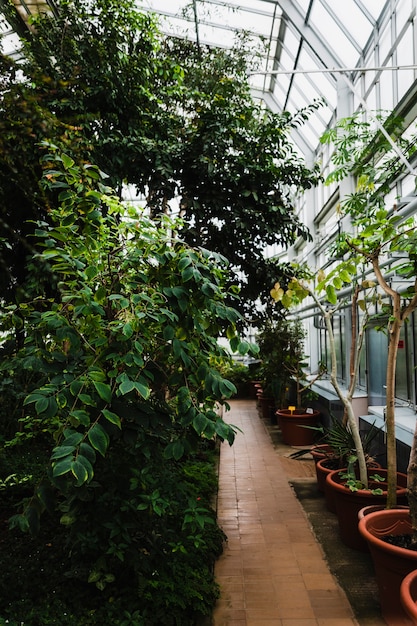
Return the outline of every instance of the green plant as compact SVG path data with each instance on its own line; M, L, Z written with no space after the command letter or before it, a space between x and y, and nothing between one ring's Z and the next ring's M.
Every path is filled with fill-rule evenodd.
M257 336L261 361L260 372L261 378L264 382L264 390L266 394L271 394L279 407L283 407L291 382L295 382L295 392L297 407L301 408L304 400L308 395L313 384L322 375L322 371L311 379L307 379L306 372L306 357L304 353L304 343L305 333L300 322L296 320L288 320L282 317L278 320L266 319L261 326Z
M350 233L341 233L334 250L336 261L327 273L319 272L317 283L312 287L295 280L286 294L277 284L272 296L285 303L298 302L308 295L312 296L326 323L328 334L332 338L331 316L342 305L337 295L343 286L352 284L363 294L359 303L364 313L358 335L355 363L357 364L366 324L369 318L369 308L374 302L379 301L386 320L384 327L388 340L388 354L386 372L386 408L388 491L387 508L394 507L396 499L396 476L397 472L395 422L395 382L398 347L401 328L417 307L417 262L415 252L417 240L417 231L414 217L408 217L385 205L385 198L401 168L415 152L414 135L402 137L402 122L393 116L376 115L380 127L384 123L386 132L381 133L371 120L363 119L360 114L340 120L335 128L324 135L323 142L335 145L333 156L334 170L329 176L327 182L339 181L349 175L356 178L356 191L340 200L340 215L349 216L353 228ZM413 528L417 531L417 441L415 437L410 457L409 472L409 499ZM401 277L404 281L397 287L388 279L391 273ZM363 455L361 455L361 480L366 484L366 468ZM347 408L351 408L351 392L348 397L344 394L339 395ZM331 378L336 390L338 386L335 363ZM349 390L354 389L357 368L354 367ZM388 255L389 276L386 271L384 263ZM350 424L356 428L353 412ZM354 436L359 445L359 433ZM397 147L389 134L397 140ZM325 300L331 305L327 309ZM358 293L354 288L352 294Z
M331 458L337 458L341 467L347 467L348 461L356 463L358 459L355 440L351 431L350 425L345 423L331 415L331 425L327 427L321 425L315 429L322 434L320 441L329 445L329 450L322 453ZM372 445L379 431L373 423L371 427L364 435L361 435L362 446L367 465L373 461L372 452Z
M235 327L240 315L226 303L227 272L224 259L207 251L190 248L177 237L176 223L165 217L153 222L141 212L122 205L103 184L100 170L88 164L79 165L52 146L45 146L45 193L58 194L59 209L50 208L51 225L39 222L35 232L37 252L29 259L27 290L20 303L7 305L2 319L7 329L19 322L25 345L10 354L16 372L24 368L35 373L23 407L24 438L17 436L8 444L15 451L28 441L45 449L50 458L36 480L33 495L26 499L20 513L11 517L11 532L30 529L35 538L41 531L41 516L44 511L63 532L60 563L65 563L65 575L73 586L91 584L103 598L120 597L124 588L133 585L143 593L140 610L145 624L160 623L169 605L171 622L208 613L217 594L211 570L214 560L221 551L224 535L217 526L207 493L214 487L214 478L204 480L200 494L189 461L217 439L232 444L236 430L219 415L217 407L235 393L235 386L218 371L215 363L228 355L216 340L221 332L228 335L232 351L248 354L251 346L239 339ZM179 593L177 580L185 587Z
M383 495L383 490L379 487L370 488L367 481L366 485L359 479L357 477L354 470L354 466L356 462L356 457L354 457L349 460L348 467L346 472L340 472L339 475L344 481L344 485L349 488L350 491L355 492L361 490L369 490L374 495ZM369 476L369 481L376 483L384 482L384 478L377 474L372 474L374 475Z
M166 213L179 197L182 216L181 235L190 245L219 252L229 259L234 283L239 283L244 297L239 301L231 299L229 304L253 311L255 300L267 298L270 266L263 253L267 244L291 242L299 235L308 239L308 233L292 209L292 190L310 188L318 179L318 169L309 170L290 141L290 130L300 126L321 103L315 103L292 116L288 112L273 114L253 99L248 80L248 68L257 64L256 53L243 37L230 49L199 46L184 39L162 36L155 15L137 8L134 0L61 0L58 12L42 13L32 21L33 30L22 30L23 52L18 61L2 56L0 159L0 235L8 245L0 249L2 265L1 288L18 297L25 279L25 256L31 253L32 220L49 220L49 205L56 203L40 189L39 143L45 140L60 146L72 158L94 163L109 176L109 184L120 195L126 182L140 192L152 217ZM1 10L17 19L15 7L5 3Z

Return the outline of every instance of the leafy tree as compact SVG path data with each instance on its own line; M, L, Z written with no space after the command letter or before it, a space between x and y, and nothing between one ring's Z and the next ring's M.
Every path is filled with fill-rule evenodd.
M53 146L45 146L43 185L47 193L57 192L57 208L50 208L49 223L38 219L34 232L37 251L28 262L25 300L6 306L1 320L3 333L13 333L16 325L24 327L25 345L8 353L0 367L10 375L2 383L3 389L13 387L22 371L27 373L28 386L18 433L6 445L15 446L30 440L50 452L50 461L36 483L34 493L25 501L23 511L12 518L13 526L37 534L44 509L53 515L60 512L60 522L68 528L69 576L96 584L100 590L117 583L119 592L132 576L143 595L140 604L146 624L159 623L168 603L179 614L196 609L203 614L216 597L203 594L209 573L194 566L200 550L218 556L223 534L216 528L214 515L177 476L185 459L189 459L202 443L219 439L232 444L236 429L221 418L218 410L237 389L216 368L228 355L216 340L225 325L231 348L245 354L251 349L235 332L239 314L225 301L234 295L226 289L227 260L212 252L191 248L178 237L177 222L165 215L158 224L139 209L123 206L104 184L99 169L89 164L77 165L73 159ZM195 580L187 590L187 600L174 591L172 580ZM48 295L52 284L54 296Z
M2 206L4 235L8 240L15 226L15 191L23 177L30 179L28 204L21 203L21 213L29 218L46 208L41 199L30 207L30 199L38 197L38 141L44 138L64 142L66 154L95 163L110 176L110 185L121 193L123 183L133 184L143 196L153 217L178 206L183 218L182 236L193 245L201 245L225 255L241 281L243 300L250 310L261 289L266 296L271 285L263 252L265 246L272 243L290 244L298 235L307 237L308 233L295 217L291 201L293 190L307 188L316 183L317 172L308 170L292 146L289 136L291 128L302 123L308 112L275 114L266 111L251 98L246 72L249 61L244 41L230 51L202 48L185 41L161 38L154 17L136 9L131 1L100 0L92 4L79 0L60 2L58 16L44 16L36 21L36 36L28 35L24 46L25 59L20 65L26 80L15 79L16 68L8 59L8 78L3 97L8 106L2 130L3 140L8 145L10 166L18 175L0 183L4 191ZM17 93L27 113L21 128L14 125L13 107ZM11 278L17 273L11 268ZM19 233L26 240L26 232Z

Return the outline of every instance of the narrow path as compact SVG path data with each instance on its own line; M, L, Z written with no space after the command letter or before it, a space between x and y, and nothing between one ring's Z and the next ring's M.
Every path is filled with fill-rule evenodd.
M288 459L281 459L274 447L262 421L258 416L255 400L233 400L230 411L225 415L226 421L239 427L243 432L238 434L233 447L223 444L221 449L218 506L218 520L228 537L226 548L216 565L216 577L221 589L221 596L214 613L213 626L358 626L345 595L328 569L321 548L316 541L303 510L288 482Z

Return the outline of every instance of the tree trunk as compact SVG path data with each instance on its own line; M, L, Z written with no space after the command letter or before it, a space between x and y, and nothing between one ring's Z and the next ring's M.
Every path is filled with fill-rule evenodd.
M395 389L396 367L398 345L402 323L400 305L400 296L396 293L393 297L393 321L389 333L386 386L386 414L385 418L386 422L387 444L387 468L388 472L387 489L387 508L392 508L396 506L397 468L396 438L395 429Z
M407 472L408 479L407 480L408 498L412 527L414 536L413 543L417 543L417 421L413 439L413 440Z

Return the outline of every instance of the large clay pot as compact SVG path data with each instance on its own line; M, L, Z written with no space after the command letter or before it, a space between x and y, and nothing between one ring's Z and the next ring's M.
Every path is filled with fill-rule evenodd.
M276 412L281 430L282 440L286 445L297 446L308 446L313 444L317 435L317 431L308 427L316 427L318 423L320 414L317 410L311 413L307 413L303 411L285 409L281 409Z
M384 492L380 495L372 494L370 490L361 489L357 491L351 491L348 487L344 485L345 479L339 475L347 471L345 470L336 470L329 473L326 479L326 488L331 492L331 496L334 500L335 508L338 520L340 537L344 544L353 549L367 551L368 547L358 529L358 514L361 509L365 507L377 504L384 505L387 498L386 481L374 483L370 480L369 489L381 488ZM407 505L407 474L397 473L397 503L401 505ZM374 469L370 468L368 472L368 477L375 473L385 478L387 474L387 469L378 468Z
M336 470L340 470L339 466L340 462L338 458L323 458L316 463L316 474L318 490L325 494L326 508L333 513L336 513L336 507L333 495L333 491L327 487L326 479L328 474Z
M402 581L400 588L400 600L403 608L406 614L411 620L413 624L417 624L417 568L408 574Z
M382 615L389 626L410 626L417 624L407 614L402 605L400 593L402 581L409 573L417 568L417 552L389 544L380 538L387 535L394 535L411 534L411 522L408 510L400 509L384 509L364 516L359 522L359 531L367 543L372 557L380 598Z
M333 451L332 447L326 443L321 444L316 444L311 447L310 452L312 456L315 463L323 459L332 458L337 455Z
M340 459L336 458L328 458L317 462L316 467L316 473L318 489L324 493L325 497L326 506L329 511L333 513L337 513L334 495L334 491L327 482L327 475L335 470L342 471L347 471L340 469ZM375 469L378 474L381 467L379 463L372 461L368 465L369 468Z
M250 383L250 396L253 400L257 398L257 393L258 389L262 388L262 381L258 380L251 380Z
M275 411L274 398L265 394L261 391L258 395L258 405L260 417L266 419L270 419L271 410Z

